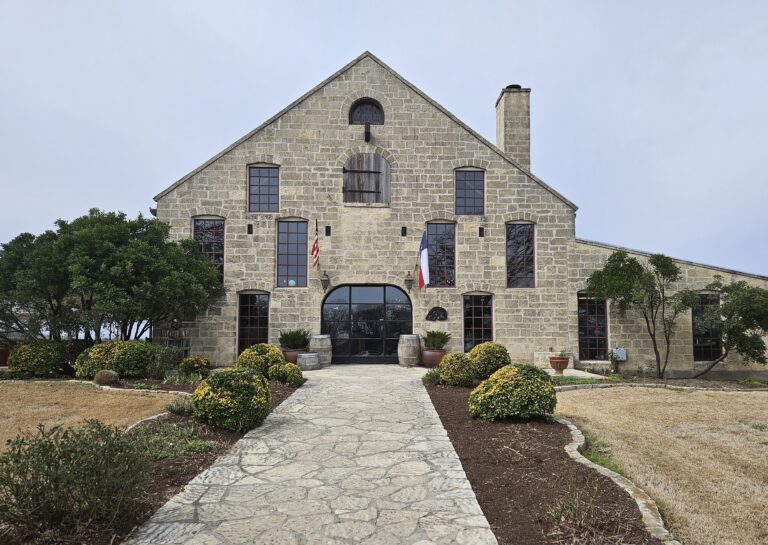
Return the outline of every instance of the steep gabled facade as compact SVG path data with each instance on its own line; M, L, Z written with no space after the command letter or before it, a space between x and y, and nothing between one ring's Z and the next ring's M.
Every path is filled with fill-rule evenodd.
M299 328L332 334L336 361L393 361L399 334L442 328L454 334L450 349L462 350L489 338L504 343L516 359L544 362L551 351L567 350L579 359L579 342L601 345L581 353L603 359L608 345L628 348L631 366L643 366L648 359L647 344L633 317L620 320L606 311L604 337L579 335L579 313L585 310L577 295L590 271L600 266L611 249L575 239L575 205L530 173L528 90L513 86L503 89L497 104L497 147L488 142L372 55L365 53L249 134L156 196L158 218L169 223L174 238L197 238L203 249L222 265L226 298L186 327L191 350L208 356L218 365L231 365L241 348L257 341L276 342L281 331ZM408 289L408 277L416 278L418 251L425 230L430 252L431 287ZM674 368L681 373L693 368L690 322L678 331ZM703 287L716 271L691 264L684 267L693 285ZM319 232L320 262L318 271L312 269L311 246L316 224ZM750 281L768 285L765 277L745 276ZM325 292L320 281L326 271L330 286ZM446 320L431 321L442 312L444 308Z

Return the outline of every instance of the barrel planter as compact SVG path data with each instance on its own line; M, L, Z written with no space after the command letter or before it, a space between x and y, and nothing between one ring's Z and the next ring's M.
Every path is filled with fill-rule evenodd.
M322 367L319 360L319 354L315 353L299 353L297 356L297 365L304 371L310 371L315 370L323 368Z
M309 352L315 353L318 355L320 364L322 367L326 367L330 365L332 360L332 347L330 335L315 335L310 338L309 348Z
M398 343L398 361L399 365L410 367L419 366L421 348L420 337L417 335L409 335L401 334Z

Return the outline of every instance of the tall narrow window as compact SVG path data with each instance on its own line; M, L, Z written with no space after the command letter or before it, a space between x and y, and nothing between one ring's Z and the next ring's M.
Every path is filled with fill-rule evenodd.
M279 199L279 168L267 166L253 166L249 168L249 212L277 212Z
M518 223L511 223L506 225L506 249L507 271L507 288L535 288L535 228L534 224Z
M591 298L585 294L579 293L578 298L578 326L579 360L583 361L596 360L607 360L608 341L607 330L607 306L605 300Z
M455 286L455 225L451 223L429 223L427 226L427 233L429 264L430 287L451 287Z
M464 295L463 299L464 329L464 351L467 352L475 346L484 342L491 342L493 338L492 295Z
M269 294L259 293L251 294L239 294L238 354L247 348L255 344L268 342L269 314Z
M485 172L480 170L457 170L455 173L455 213L458 215L482 215L484 212L484 180Z
M376 101L372 99L360 99L354 103L350 109L349 116L349 124L364 124L369 123L372 125L382 125L384 122L384 113L380 104Z
M199 219L194 219L193 228L193 238L198 244L201 252L210 258L219 269L219 276L223 281L224 264L225 219Z
M693 347L694 361L712 361L721 356L722 352L721 338L716 330L711 327L703 329L701 323L705 316L718 308L720 303L718 294L699 294L698 301L692 310L693 340Z
M307 287L307 221L278 221L278 228L277 287Z
M390 204L390 164L381 155L369 153L361 153L352 156L345 163L342 170L343 176L343 202L348 203L377 203Z

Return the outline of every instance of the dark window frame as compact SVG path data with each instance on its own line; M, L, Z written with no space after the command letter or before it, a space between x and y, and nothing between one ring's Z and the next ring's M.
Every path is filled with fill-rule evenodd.
M247 199L247 209L249 213L275 213L279 211L280 201L280 167L276 165L266 164L255 164L247 166L247 178L248 182Z
M356 100L349 108L348 120L350 125L364 125L369 122L372 125L383 125L385 121L384 109L377 100L367 97ZM372 110L378 113L375 115L370 115ZM362 111L366 107L368 111Z
M220 217L207 217L203 216L193 218L193 239L196 241L201 252L209 258L219 268L219 278L223 283L225 258L226 220ZM206 238L206 234L217 233L220 231L220 238ZM208 229L204 231L203 226L208 223ZM212 224L217 224L215 228ZM221 245L217 249L217 244Z
M465 294L462 301L463 335L463 344L464 352L468 352L475 346L484 342L492 342L494 338L493 301L493 296L489 294Z
M709 362L713 361L722 355L722 338L712 329L703 333L697 332L696 325L697 315L700 315L706 307L713 306L720 307L720 298L719 294L714 293L699 293L696 303L692 309L692 336L693 356L694 362Z
M277 222L276 283L277 288L306 288L308 276L308 220L280 220ZM292 287L289 283L293 279L297 281Z
M456 224L449 222L428 222L427 227L427 239L429 263L430 288L456 288ZM451 232L449 238L447 232L449 227Z
M262 292L247 292L238 294L238 315L237 338L237 351L238 355L246 348L259 343L267 343L269 339L269 322L270 294ZM250 333L247 335L242 334L246 329Z
M454 187L455 215L484 215L485 211L485 171L481 169L462 168L454 170ZM479 189L480 197L476 196Z
M536 246L536 224L531 222L507 222L505 226L506 258L506 287L514 289L529 289L537 287ZM514 248L515 238L510 236L515 230L519 230L524 226L530 233L530 240L521 248ZM512 262L517 260L517 264Z
M609 319L609 312L608 305L606 300L592 297L585 293L579 293L577 304L577 327L579 354L579 361L608 361L609 341L608 337Z

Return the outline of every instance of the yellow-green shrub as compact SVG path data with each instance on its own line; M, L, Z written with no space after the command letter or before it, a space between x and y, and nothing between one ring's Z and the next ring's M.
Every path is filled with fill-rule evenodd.
M499 369L474 389L469 398L469 412L472 417L488 420L515 418L527 419L532 418L551 418L556 405L556 395L548 373L532 365L514 364Z
M511 359L507 350L502 344L494 342L484 342L473 347L467 355L474 370L476 378L483 380L488 378L492 374L499 369L507 365L511 365Z
M11 350L8 361L9 372L15 377L46 377L62 374L68 365L68 348L65 343L41 340L17 345Z
M198 374L205 379L210 373L210 363L209 359L199 355L190 355L182 360L179 364L178 369L180 375L189 376L189 375Z
M268 371L270 380L274 380L292 387L299 387L303 384L304 380L301 369L299 366L293 363L283 363L270 366Z
M215 427L241 432L247 431L261 424L270 411L271 394L268 382L264 376L251 370L241 369L229 369L214 373L200 383L192 395L192 408L194 417Z
M257 372L267 378L270 366L285 363L285 358L280 348L274 345L262 343L254 345L244 350L238 357L236 361L236 367L241 368L246 368Z
M438 367L440 379L440 383L451 386L468 387L472 385L474 377L474 372L468 358L465 354L457 352L453 352L444 356Z
M99 370L106 369L116 371L121 378L145 378L147 374L147 367L152 363L155 356L155 347L150 343L139 340L132 340L128 341L108 341L97 344L86 350L79 355L75 364L76 377L92 379Z

